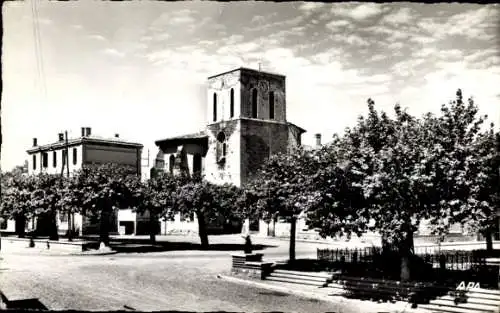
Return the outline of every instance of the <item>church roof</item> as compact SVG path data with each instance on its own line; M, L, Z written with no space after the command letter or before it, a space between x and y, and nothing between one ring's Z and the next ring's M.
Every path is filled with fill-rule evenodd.
M299 133L303 133L307 132L306 130L290 122L287 122L288 125L296 128L301 132Z
M198 141L206 139L208 139L208 136L205 131L200 131L200 132L189 134L173 137L163 139L155 141L155 143L158 147L161 143L162 144L177 142L189 142Z
M273 73L266 71L261 71L253 69L242 67L241 67L221 73L208 77L208 79L214 78L219 76L227 74L232 72L239 71L243 71L257 73L264 74L281 77L285 78L285 75L274 73Z

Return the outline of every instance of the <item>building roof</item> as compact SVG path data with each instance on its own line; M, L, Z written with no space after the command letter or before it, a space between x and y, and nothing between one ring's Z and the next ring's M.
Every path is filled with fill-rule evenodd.
M158 147L161 144L171 143L178 142L190 142L203 140L208 139L208 136L205 131L200 131L200 132L189 134L173 137L163 139L155 141L155 143Z
M261 71L253 69L242 67L240 67L235 69L221 73L208 77L208 79L210 79L223 75L233 72L238 71L245 71L250 72L263 74L281 77L283 78L287 77L285 75L273 73L266 71Z
M109 138L100 137L100 136L91 135L83 137L68 139L68 146L72 146L86 143L93 144L125 146L139 148L143 148L143 144L128 141L117 137ZM54 150L65 147L66 143L65 141L59 141L57 142L33 147L27 150L27 153L32 153L42 151L47 151Z
M307 132L306 130L290 122L287 122L288 125L296 128L301 132L299 133L303 133Z

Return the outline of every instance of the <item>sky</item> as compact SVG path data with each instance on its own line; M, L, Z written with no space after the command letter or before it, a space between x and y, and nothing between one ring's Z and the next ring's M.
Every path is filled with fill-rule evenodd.
M461 88L465 97L473 97L482 114L487 114L490 122L500 123L500 5L486 5L447 3L438 4L349 2L339 3L299 2L220 2L72 1L31 1L3 2L2 105L2 135L1 166L4 171L24 163L34 136L40 145L57 141L57 133L68 130L71 137L79 137L81 127L92 127L93 134L111 138L117 132L122 138L142 143L144 147L143 157L157 155L155 140L203 130L206 123L206 78L239 67L255 68L286 75L287 120L306 129L303 144L314 144L314 134L321 133L325 143L333 135L354 124L358 116L367 112L367 98L373 98L376 108L391 113L397 102L417 116L429 111L438 113L441 105L454 99L457 88Z

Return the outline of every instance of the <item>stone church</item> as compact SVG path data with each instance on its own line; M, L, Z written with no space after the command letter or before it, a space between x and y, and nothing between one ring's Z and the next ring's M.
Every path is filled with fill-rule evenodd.
M288 152L301 145L301 136L305 130L287 121L286 114L286 76L245 68L239 68L231 71L209 77L207 84L207 114L205 128L197 133L159 140L155 142L159 149L155 164L155 169L170 172L174 175L183 172L190 174L199 173L209 181L218 184L231 183L237 186L245 185L256 173L258 169L271 155L281 152ZM177 215L174 221L163 221L160 233L187 232L197 232L197 224L194 217L186 220ZM275 230L262 221L246 221L243 227L255 234L268 235Z

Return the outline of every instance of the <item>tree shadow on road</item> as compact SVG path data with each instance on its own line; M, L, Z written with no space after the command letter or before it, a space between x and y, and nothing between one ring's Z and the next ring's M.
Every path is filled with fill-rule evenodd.
M236 244L232 243L224 244L218 243L214 244L210 244L207 248L203 248L199 243L185 242L173 242L163 241L152 244L146 239L129 238L125 239L112 239L109 246L114 250L120 253L143 253L154 252L177 251L190 251L188 250L197 251L232 251L243 252L244 248L244 244ZM255 251L261 251L269 248L278 247L271 245L254 244L251 248ZM99 245L98 241L93 243L89 244L88 248L93 249L97 249Z

